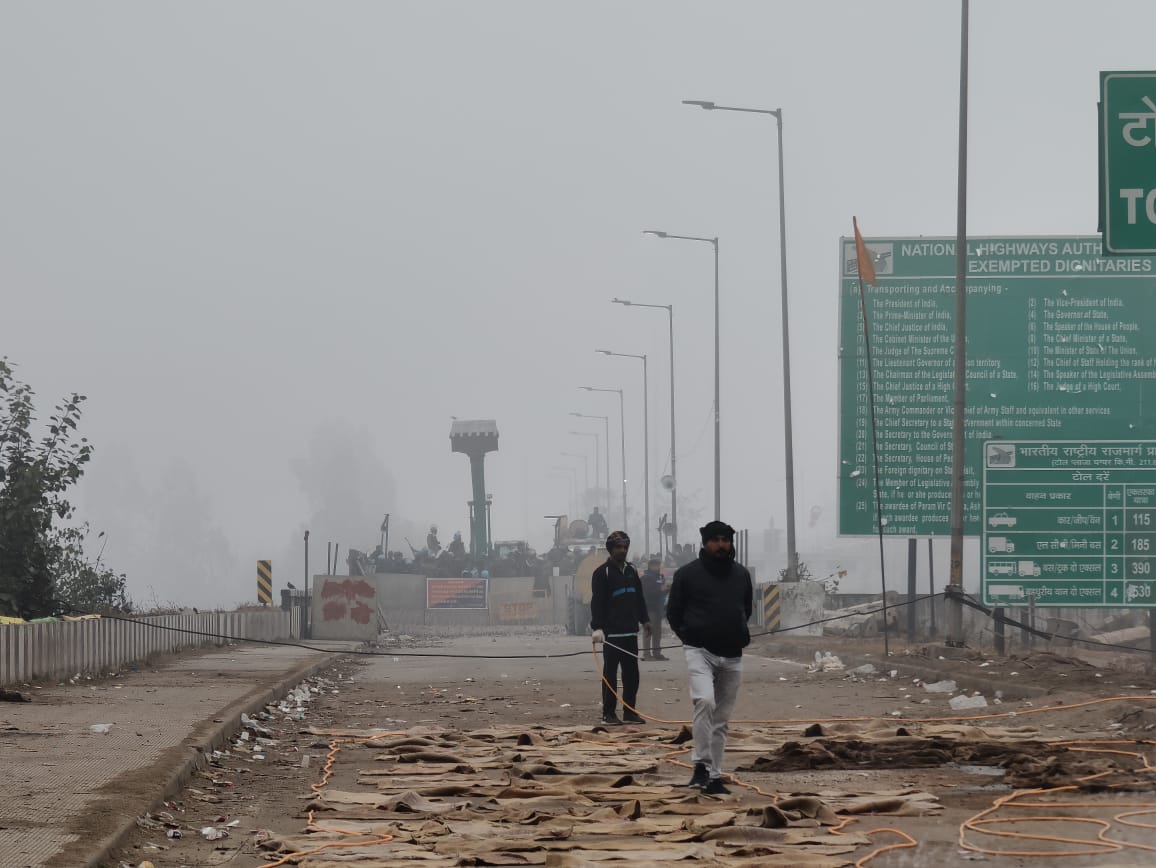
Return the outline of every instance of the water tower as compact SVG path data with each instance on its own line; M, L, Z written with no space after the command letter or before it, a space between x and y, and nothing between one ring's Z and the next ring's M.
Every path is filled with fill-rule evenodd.
M452 423L450 435L452 452L463 453L470 458L473 499L470 503L471 521L470 552L475 559L485 557L489 552L489 536L487 532L488 504L486 494L484 471L484 458L486 453L498 450L498 430L495 420L456 420Z

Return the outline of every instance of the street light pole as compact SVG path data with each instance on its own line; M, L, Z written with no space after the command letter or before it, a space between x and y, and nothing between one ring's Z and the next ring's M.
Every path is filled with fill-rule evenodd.
M561 455L565 457L577 458L583 461L586 490L589 491L590 485L589 469L588 460L588 456L584 454L562 452Z
M600 388L583 386L582 390L590 392L601 392L618 393L620 404L621 465L622 473L622 530L628 533L627 526L628 522L627 515L627 484L625 438L624 395L623 389Z
M720 426L720 310L719 287L719 238L680 235L656 230L644 230L643 235L652 235L659 238L708 243L712 245L714 257L714 519L721 520L721 449Z
M564 476L569 483L570 499L569 508L572 514L576 511L577 505L575 495L575 478L576 472L575 468L555 465L551 470L556 471L550 475L559 476Z
M774 116L777 125L781 288L784 415L785 481L787 508L787 566L784 576L786 582L798 582L798 556L795 539L795 513L793 439L789 338L788 293L787 277L783 132L782 108L772 110L722 106L709 101L683 100L684 104L697 106L705 110L717 110L759 114Z
M595 486L598 484L601 473L601 458L599 442L602 436L597 432L572 431L568 432L573 436L592 437L595 439L595 469L594 482Z
M610 486L610 468L609 445L609 416L586 414L575 412L571 412L571 416L587 419L598 419L604 422L605 436L603 441L605 449L605 475L606 495L608 499L606 504L607 514L609 514Z
M605 355L641 359L643 366L644 404L644 425L643 429L644 447L644 503L645 543L647 558L652 554L650 543L649 482L649 466L648 399L648 371L647 354L618 353L607 350L596 350Z
M671 471L670 475L673 482L671 489L671 518L670 522L672 544L677 544L677 495L678 479L676 467L675 395L674 352L673 311L673 305L644 304L621 299L613 298L612 303L641 308L662 309L668 313L669 329L670 368L670 455Z

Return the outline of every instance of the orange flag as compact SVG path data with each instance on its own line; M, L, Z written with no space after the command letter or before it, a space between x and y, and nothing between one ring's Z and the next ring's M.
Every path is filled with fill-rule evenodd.
M853 222L857 255L858 274L863 281L873 286L877 285L876 277L872 255L866 246L857 224L857 219L853 216Z

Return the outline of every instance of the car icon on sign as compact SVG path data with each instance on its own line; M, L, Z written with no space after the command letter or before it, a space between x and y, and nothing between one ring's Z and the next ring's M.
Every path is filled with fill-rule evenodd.
M1017 519L1008 515L1006 512L1000 512L989 517L988 522L990 527L1013 527L1017 524Z

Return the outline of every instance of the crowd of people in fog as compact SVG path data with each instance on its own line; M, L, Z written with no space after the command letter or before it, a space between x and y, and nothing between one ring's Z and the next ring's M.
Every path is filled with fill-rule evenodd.
M497 545L491 554L475 561L470 555L459 533L455 533L452 541L444 547L437 542L436 529L432 527L424 549L412 549L408 558L400 551L384 552L380 545L367 558L372 573L415 574L441 578L465 576L508 577L521 576L548 577L557 568L560 575L574 575L581 561L591 554L603 551L601 543L556 545L541 555L525 543ZM632 561L641 573L654 558L664 570L672 570L691 562L698 557L698 548L692 544L676 545L661 554L641 554Z

